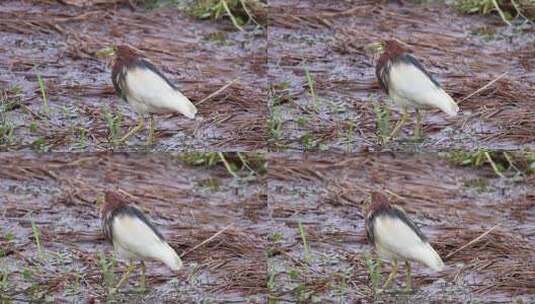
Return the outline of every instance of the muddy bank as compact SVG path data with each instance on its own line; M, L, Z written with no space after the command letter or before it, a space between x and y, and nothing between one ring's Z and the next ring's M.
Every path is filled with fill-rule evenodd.
M241 33L227 20L203 21L190 17L170 5L150 11L138 6L134 12L128 4L102 5L79 7L41 1L3 1L0 5L0 80L2 108L0 150L74 151L125 150L204 150L241 151L265 148L266 130L266 35L261 27L250 25ZM154 146L144 147L147 129L124 145L114 145L110 143L136 124L137 116L127 103L116 97L111 81L110 58L97 56L96 52L111 44L128 43L140 49L197 105L200 115L193 121L180 115L157 117L157 140ZM203 102L206 97L229 83L228 89Z
M236 172L244 179L233 179L221 164L211 167L188 165L174 155L110 154L89 155L56 154L45 156L29 154L5 154L0 157L0 275L0 294L3 300L17 302L22 301L81 302L89 300L136 303L143 301L163 303L185 303L202 302L215 303L247 300L251 303L265 303L265 287L266 269L265 264L266 204L265 179L245 169ZM115 296L108 295L108 288L115 285L125 269L125 265L112 259L112 247L103 239L98 211L94 201L104 190L116 187L128 193L148 213L179 255L183 255L185 268L176 274L157 262L147 263L149 291L144 294L137 291L140 273L139 268L134 272L128 284ZM197 249L193 248L228 226L232 225L211 241Z
M498 16L463 15L444 4L415 4L405 0L402 6L393 1L270 1L268 38L269 77L271 88L270 132L276 137L272 146L274 150L315 150L334 149L342 151L376 150L435 151L455 148L472 150L481 148L514 150L523 147L535 147L534 92L535 83L534 64L535 32L532 24L506 26ZM379 88L375 76L374 62L364 49L367 44L389 38L396 38L408 43L415 55L460 105L462 112L458 117L451 119L436 111L427 111L424 125L425 137L423 142L411 142L414 118L402 130L401 138L384 146L377 131L375 111L389 100ZM392 128L400 114L393 105L387 103L387 109L391 111L389 121ZM461 100L506 72L492 86L465 100Z
M535 288L532 278L535 271L535 232L532 224L535 219L535 180L533 176L519 176L513 168L505 174L509 177L499 178L488 165L476 168L454 165L436 154L424 155L392 154L365 154L348 157L320 153L313 155L274 155L269 158L268 208L273 221L277 223L270 234L268 269L270 296L281 303L335 302L345 303L378 301L382 303L442 303L477 302L510 303L512 299L523 299L527 303L534 300ZM402 266L394 288L380 294L372 285L369 268L370 258L374 258L372 247L368 245L364 225L365 203L370 191L387 189L392 201L403 207L426 235L447 266L443 272L434 272L420 265L413 264L413 294L404 294L405 270ZM456 251L485 232L490 232L471 246ZM384 281L391 268L383 263L381 274Z

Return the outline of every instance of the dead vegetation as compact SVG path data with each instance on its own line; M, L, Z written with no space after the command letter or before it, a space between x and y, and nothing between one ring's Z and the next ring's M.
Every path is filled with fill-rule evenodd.
M535 41L532 23L508 27L497 18L463 15L441 3L423 5L405 1L403 7L390 0L388 3L375 1L338 2L274 1L270 5L269 50L269 66L271 118L271 134L275 127L280 140L273 144L274 150L322 150L327 147L345 151L357 151L362 149L425 150L468 149L481 148L513 150L522 147L532 147L535 142L535 123L530 105L535 98L533 89L535 81L530 72L534 64L533 48ZM381 143L379 110L389 100L377 85L374 62L365 47L370 43L389 38L396 38L408 44L418 59L432 72L454 99L460 103L461 115L454 119L447 119L438 112L428 113L424 128L426 136L424 142L396 141L385 147ZM394 110L386 122L392 126L400 116ZM313 91L310 84L309 78L313 78ZM412 126L408 125L403 130L411 130Z
M179 155L107 154L55 154L38 156L33 154L3 154L0 166L0 249L0 303L24 301L79 302L92 299L98 301L139 301L140 297L153 301L173 303L177 302L228 301L247 298L252 303L262 303L265 293L265 280L266 276L263 225L266 203L265 180L262 175L246 178L250 169L240 168L234 172L240 177L234 178L221 163L210 167L189 165L179 159ZM107 189L119 189L127 194L151 216L171 244L184 259L185 269L176 275L157 263L148 263L148 281L151 288L146 295L135 291L137 272L122 292L114 296L108 294L109 283L121 276L124 266L111 258L112 247L103 239L95 199ZM242 158L248 162L248 155L244 154ZM258 162L260 156L253 156ZM226 155L229 160L234 156Z
M238 30L243 30L244 25L250 22L260 26L265 26L267 18L267 5L266 1L252 0L193 0L185 9L188 14L201 19L211 19L216 20L223 17L228 18Z
M3 105L13 103L17 106L1 112L13 129L11 141L1 145L0 150L81 151L147 149L140 146L143 141L131 140L129 146L116 146L111 143L114 132L120 135L135 123L136 115L129 106L115 95L110 78L111 58L98 56L100 50L118 43L129 43L142 51L197 105L200 114L198 119L193 121L179 116L160 118L156 134L157 140L153 150L262 150L265 146L266 133L265 120L267 109L265 105L265 35L262 29L253 27L242 33L237 32L229 22L209 23L194 19L169 6L154 10L131 11L126 4L81 7L58 4L35 4L30 10L25 3L3 2L0 25L5 42L0 49L2 56L0 83Z
M462 12L474 14L475 13L485 14L494 13L498 14L507 24L511 25L511 21L513 21L517 18L523 18L527 20L535 21L535 3L530 0L477 0L456 0L454 3L457 8Z
M322 153L300 155L276 154L269 157L268 207L273 220L279 224L273 231L270 239L271 253L268 263L268 273L273 279L271 294L274 303L282 299L289 301L351 302L376 300L389 303L395 299L411 302L442 302L483 301L508 302L522 299L529 302L535 290L532 278L535 271L533 228L530 223L534 220L535 176L531 173L517 180L514 167L504 172L505 177L497 176L491 166L454 165L435 154L358 154L351 156ZM412 294L403 294L403 272L399 274L398 286L392 290L381 292L373 286L373 279L388 274L389 266L384 264L379 272L372 271L374 263L372 247L367 244L364 221L369 193L374 190L386 191L392 201L402 206L429 237L433 245L444 259L447 268L438 274L417 265L413 276L416 292ZM306 247L300 232L300 224L306 237Z

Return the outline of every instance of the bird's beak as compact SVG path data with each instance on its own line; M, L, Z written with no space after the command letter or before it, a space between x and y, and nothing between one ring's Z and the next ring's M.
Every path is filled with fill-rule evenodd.
M95 56L98 58L104 58L115 55L116 50L115 47L111 46L107 46L109 47L105 47L95 52Z
M369 210L372 203L372 200L371 195L372 194L368 195L366 199L364 199L362 205L363 205L363 209L362 209L365 213L366 215Z
M371 57L373 61L377 61L380 56L384 51L385 45L384 47L384 43L380 42L375 42L377 43L372 43L365 46L364 49L367 54Z
M370 53L373 54L379 54L384 52L384 44L381 42L374 42L376 43L372 43L365 46L365 50Z
M96 198L95 203L95 205L99 208L103 205L104 201L104 195L100 195Z

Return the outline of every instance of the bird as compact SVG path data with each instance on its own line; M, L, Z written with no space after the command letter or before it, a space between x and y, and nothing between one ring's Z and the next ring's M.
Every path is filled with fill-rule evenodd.
M140 285L143 290L146 286L145 281L145 260L155 260L163 263L172 270L176 272L180 270L183 266L182 260L171 246L166 242L164 237L141 210L140 208L133 204L120 193L112 191L106 191L104 195L104 200L100 207L102 231L106 239L110 241L118 258L128 262L127 270L117 285L114 289L115 292L125 282L130 274L134 269L134 260L140 260L142 273Z
M395 40L386 40L381 43L375 45L372 49L381 54L376 63L376 76L380 86L383 91L388 94L391 99L402 108L402 115L389 137L395 138L408 118L408 109L413 108L416 112L416 124L414 133L415 137L419 139L422 137L421 128L422 115L419 110L437 108L441 110L451 117L455 117L460 109L457 104L441 87L441 86L416 58L409 54L407 50L400 43Z
M412 290L411 277L411 267L409 262L417 262L423 264L436 271L440 271L444 268L444 264L440 256L429 243L428 239L414 223L410 220L405 212L401 207L390 204L386 196L379 192L372 192L371 197L371 201L365 221L365 225L367 234L368 241L375 247L375 250L380 259L392 262L392 271L385 282L382 288L386 289L397 274L398 261L405 261L407 272L407 290Z
M148 143L151 143L154 130L154 118L153 114L159 114L174 113L178 112L191 119L195 118L197 111L195 105L172 84L155 65L133 48L127 45L119 45L115 47L115 61L112 68L112 82L116 92L119 96L130 104L130 106L139 114L138 124L119 140L119 142L124 142L132 135L142 129L144 124L144 114L150 114L150 122Z

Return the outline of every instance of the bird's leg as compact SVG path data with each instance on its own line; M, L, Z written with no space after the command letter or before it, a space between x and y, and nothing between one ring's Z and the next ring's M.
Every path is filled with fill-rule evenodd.
M422 137L422 133L421 126L423 116L421 112L420 114L420 110L416 109L416 124L414 133L415 139L419 139Z
M125 135L117 142L121 143L125 141L131 136L143 128L144 124L144 120L143 116L140 115L139 119L138 117L138 124L134 127Z
M398 134L401 129L401 128L406 121L408 117L409 113L408 115L407 109L403 108L402 113L402 115L400 119L397 123L390 135L390 139L391 138L397 137Z
M406 292L410 292L412 289L412 282L411 267L409 262L407 261L405 261L406 266L407 270L406 285Z
M387 289L389 286L391 282L397 274L397 261L398 260L394 259L392 261L392 270L390 274L385 282L383 286L383 289Z
M143 292L146 288L146 267L144 261L141 261L141 275L140 284L140 288Z
M147 145L151 145L153 142L154 133L155 129L155 124L154 115L152 114L151 113L150 118L149 133L147 141Z
M111 293L114 293L125 283L129 276L132 271L134 270L135 266L133 263L130 263L127 267L127 269L121 278L116 286L116 287L111 290Z

